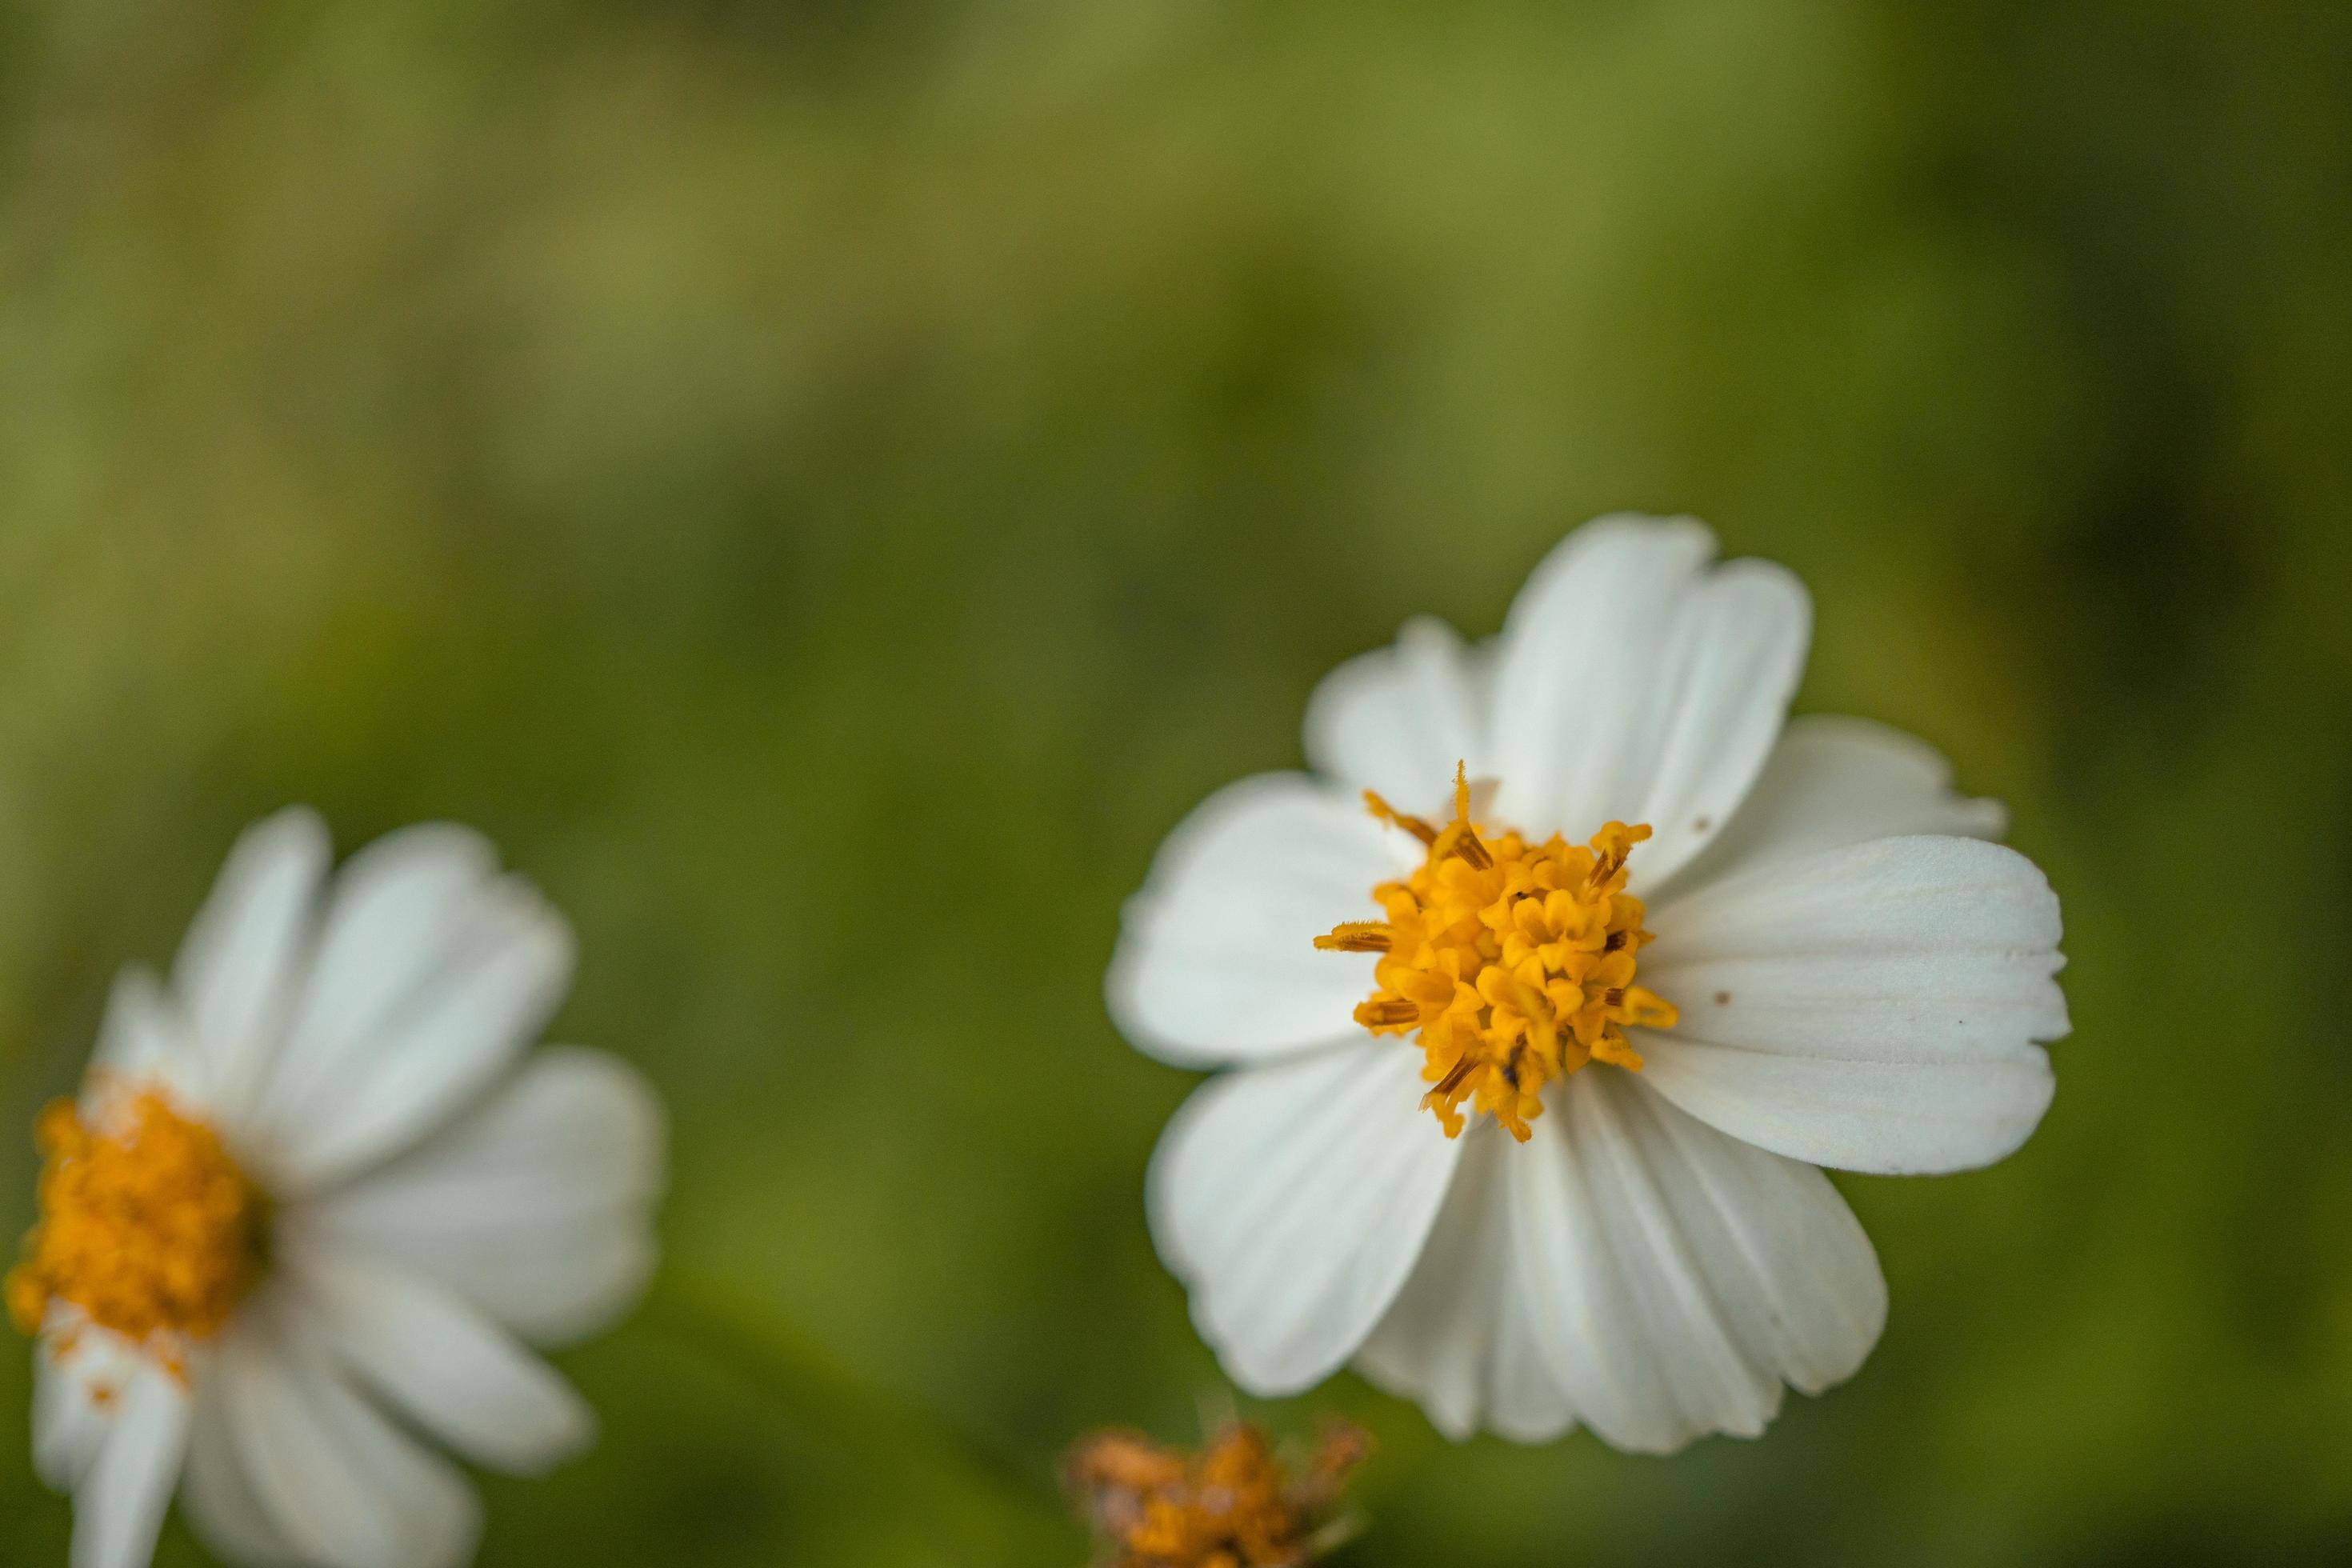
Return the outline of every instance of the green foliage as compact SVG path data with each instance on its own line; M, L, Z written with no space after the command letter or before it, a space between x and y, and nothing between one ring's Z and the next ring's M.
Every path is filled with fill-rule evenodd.
M1967 787L2001 796L2065 900L2074 1029L2043 1131L2003 1166L1944 1181L1843 1180L1892 1281L1891 1328L1854 1384L1672 1461L1435 1438L1415 1411L1346 1380L1270 1417L1341 1407L1379 1435L1353 1564L2176 1563L2352 1558L2352 9L2190 0L1893 8L1859 3L1293 5L391 0L349 7L79 0L0 14L0 1130L73 1080L115 968L164 958L238 826L288 799L317 803L345 847L425 816L478 824L579 925L583 968L558 1033L624 1051L654 1077L676 1120L668 1276L628 1327L563 1361L604 1414L601 1447L548 1480L492 1482L484 1562L1077 1565L1084 1542L1054 1517L1056 1455L1087 1426L1118 1422L1185 1438L1217 1377L1142 1229L1142 1165L1189 1079L1127 1050L1098 1001L1118 910L1164 830L1219 783L1297 762L1297 718L1316 677L1423 610L1489 632L1528 566L1572 522L1609 508L1691 510L1807 577L1821 626L1801 706L1890 720L1943 745ZM0 1422L0 1559L60 1562L67 1509L36 1486L14 1415ZM30 1147L2 1139L0 1221L28 1215ZM0 1415L24 1406L23 1357L9 1357Z

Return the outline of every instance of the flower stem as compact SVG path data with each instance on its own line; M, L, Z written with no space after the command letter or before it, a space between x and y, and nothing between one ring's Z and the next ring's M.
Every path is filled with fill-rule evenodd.
M895 1508L925 1516L945 1529L962 1554L984 1538L1002 1542L1007 1562L1033 1563L1069 1541L1074 1530L1049 1479L928 1411L867 1384L738 1289L702 1275L665 1268L645 1300L641 1317L650 1325L732 1369L751 1387L836 1451L846 1467L889 1493Z

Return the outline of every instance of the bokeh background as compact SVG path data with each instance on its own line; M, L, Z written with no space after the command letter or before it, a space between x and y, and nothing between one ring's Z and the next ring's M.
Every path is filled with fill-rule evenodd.
M1490 632L1525 572L1572 522L1611 508L1694 511L1810 581L1821 627L1800 706L1889 720L1940 744L2062 890L2075 1028L2041 1134L1998 1169L1939 1181L1842 1179L1891 1278L1893 1321L1864 1373L1749 1443L1715 1439L1672 1461L1436 1438L1416 1411L1349 1380L1260 1414L1288 1433L1342 1410L1378 1434L1353 1565L2352 1562L2352 7L2222 0L1699 0L1687 4L870 0L380 0L364 5L74 0L0 5L0 1225L29 1218L33 1109L73 1082L117 966L165 960L238 827L288 800L315 802L345 847L420 817L478 824L578 924L584 962L555 1034L625 1052L659 1085L676 1122L664 1276L627 1327L561 1360L604 1415L602 1446L546 1481L492 1481L483 1563L1077 1566L1087 1545L1057 1511L1056 1458L1090 1426L1190 1437L1220 1382L1142 1228L1143 1162L1191 1079L1126 1049L1099 1003L1119 904L1181 813L1232 776L1298 763L1297 718L1316 677L1423 610ZM61 1563L68 1516L26 1462L24 1355L0 1355L0 1561ZM205 1561L175 1522L161 1560Z

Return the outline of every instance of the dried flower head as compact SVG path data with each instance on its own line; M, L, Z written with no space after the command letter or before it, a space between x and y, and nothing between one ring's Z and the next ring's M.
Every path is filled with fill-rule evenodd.
M1340 1422L1328 1425L1303 1470L1295 1477L1257 1426L1233 1421L1196 1455L1164 1447L1137 1435L1113 1431L1095 1435L1076 1450L1067 1468L1068 1485L1103 1544L1100 1568L1300 1568L1319 1559L1352 1532L1337 1510L1349 1477L1370 1451L1370 1439L1359 1429Z

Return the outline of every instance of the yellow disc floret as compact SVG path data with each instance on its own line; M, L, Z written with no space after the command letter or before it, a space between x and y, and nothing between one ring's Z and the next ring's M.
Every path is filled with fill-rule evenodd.
M1427 1058L1423 1077L1433 1086L1423 1100L1452 1137L1463 1131L1465 1100L1525 1142L1545 1084L1598 1060L1637 1071L1643 1061L1623 1033L1626 1027L1670 1028L1678 1019L1674 1006L1633 983L1638 951L1650 941L1641 901L1625 894L1627 857L1652 829L1610 821L1584 846L1570 846L1556 834L1539 845L1472 823L1466 772L1457 767L1454 820L1442 829L1395 810L1370 791L1366 798L1377 817L1423 840L1426 859L1410 877L1372 889L1387 920L1343 924L1315 942L1328 951L1381 952L1374 995L1356 1009L1356 1019L1376 1034L1415 1035Z
M211 1127L181 1114L162 1093L147 1089L120 1100L104 1117L87 1121L72 1100L54 1101L39 1117L36 1136L46 1161L39 1185L39 1216L5 1287L11 1317L21 1331L37 1331L56 1300L76 1307L83 1320L124 1336L180 1370L187 1346L220 1330L259 1272L266 1205Z

